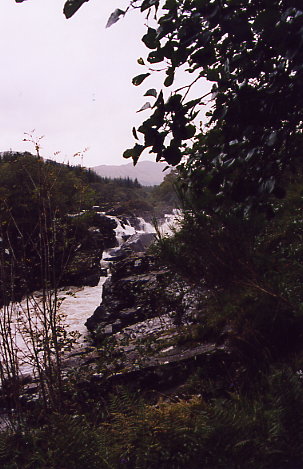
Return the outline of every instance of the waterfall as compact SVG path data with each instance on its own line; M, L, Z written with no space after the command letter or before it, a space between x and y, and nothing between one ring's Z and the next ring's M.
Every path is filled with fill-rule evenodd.
M102 287L106 280L106 276L101 276L98 285L94 287L68 287L60 288L58 292L60 303L60 312L65 318L65 323L67 332L79 332L80 336L78 340L77 349L78 350L87 346L90 337L84 324L86 320L94 311L101 302L102 296ZM149 233L156 233L155 227L151 223L147 222L142 218L137 219L136 229L128 220L122 220L117 217L105 215L117 222L117 226L115 229L117 242L118 246L104 251L100 262L102 270L108 267L112 259L115 259L115 255L128 238L142 234L146 236ZM29 307L35 315L42 297L41 292L34 292L30 301L24 300L18 305L14 305L13 319L12 326L16 331L16 339L18 347L20 350L20 360L21 364L20 369L23 374L31 373L32 369L30 362L26 357L29 353L29 346L26 339L26 335L22 331L22 323L20 327L20 315ZM165 215L158 228L162 234L171 234L174 226L176 227L179 213L175 213Z

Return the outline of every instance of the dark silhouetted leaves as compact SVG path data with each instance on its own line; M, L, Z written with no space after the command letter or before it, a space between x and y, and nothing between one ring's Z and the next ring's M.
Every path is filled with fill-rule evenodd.
M157 97L157 90L155 89L149 89L144 95L144 96L148 96Z
M144 73L146 74L141 74L137 76L132 79L132 83L136 86L140 85L150 74L151 73Z
M76 11L86 2L90 0L69 0L65 3L64 7L63 12L65 16L67 19L73 16Z
M167 87L171 86L174 80L174 69L169 69L167 73L167 76L165 80L164 81L164 85Z
M138 140L137 132L136 131L135 127L133 127L132 132L135 139Z
M126 158L132 158L134 162L134 164L136 164L141 154L145 148L145 146L144 145L136 144L135 145L133 148L129 149L128 149L123 153L123 157Z
M157 153L155 158L176 166L185 155L184 173L191 187L196 187L205 204L209 203L217 213L227 205L247 213L259 206L269 206L265 198L283 197L285 184L283 180L286 170L293 174L302 167L303 140L301 136L302 126L303 78L302 72L303 46L302 40L303 18L300 0L273 0L269 2L246 2L242 0L163 0L160 10L158 0L140 0L135 4L143 11L155 7L157 14L150 23L142 39L147 49L147 64L156 64L154 68L165 73L161 86L180 88L164 100L162 91L148 90L146 96L157 98L152 106L153 112L137 130L144 135L144 146ZM188 83L176 84L176 77L182 65L190 74ZM196 118L202 106L211 104L201 126L197 126ZM212 90L208 96L201 91L204 79L212 83ZM138 85L150 74L146 73L134 78L133 83ZM187 95L192 96L195 89L200 97L186 102ZM200 175L193 181L193 174ZM142 110L150 106L146 103Z
M158 47L159 43L158 39L157 38L157 34L156 30L152 28L148 28L148 29L147 33L143 36L142 40L148 49L155 49Z
M120 9L116 9L110 16L107 22L106 27L107 28L111 26L117 22L120 18L120 17L125 15L125 11L124 11Z
M175 94L170 97L165 105L165 110L168 112L175 112L181 109L182 106L181 103L182 96L179 94Z
M150 103L148 102L147 102L136 112L140 112L143 111L152 107Z
M202 49L200 49L193 54L192 53L191 60L195 63L196 63L202 67L212 64L215 58L215 53L213 48L211 47L206 47Z
M142 3L141 7L141 11L144 11L149 8L153 6L158 6L159 4L159 0L144 0Z
M172 165L174 166L180 163L182 156L181 152L177 145L172 144L164 150L162 154L163 159L170 165Z

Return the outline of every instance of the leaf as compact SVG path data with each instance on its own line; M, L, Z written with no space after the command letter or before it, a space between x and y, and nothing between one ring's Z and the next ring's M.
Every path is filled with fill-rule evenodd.
M146 96L152 96L156 98L157 96L157 90L155 89L150 89L143 95Z
M131 158L133 153L133 149L128 149L124 151L123 156L125 158Z
M136 133L136 129L137 128L133 127L132 131L134 138L138 140L137 131Z
M261 31L264 29L274 27L279 20L280 15L278 11L273 9L268 8L264 11L261 11L256 17L254 21L253 26L256 31Z
M129 149L128 149L123 153L123 157L126 158L133 158L134 160L139 158L139 157L145 148L145 146L144 145L136 144L135 145L133 148Z
M145 65L145 63L142 57L140 57L137 61L137 63L141 65Z
M147 58L148 62L152 64L154 63L158 63L162 61L163 61L164 58L163 53L161 49L160 50L158 49L159 50L154 50L151 52L149 54Z
M178 111L182 107L181 103L182 97L180 94L173 94L168 100L166 104L165 103L165 108L167 112L174 112Z
M161 90L157 99L153 107L154 108L159 107L157 108L162 107L164 106L164 104L163 91Z
M158 5L159 4L159 0L144 0L141 6L141 12L142 12L151 7L155 5Z
M194 136L196 132L196 127L194 125L190 124L185 127L185 135L184 139L189 139L193 137L194 137Z
M174 166L181 162L182 155L180 149L172 143L171 145L164 150L162 156L169 165L173 165Z
M117 22L120 18L120 17L125 15L125 11L124 11L120 9L116 9L110 16L107 22L106 27L107 28L111 26ZM88 0L84 0L86 1Z
M76 11L86 2L90 0L67 0L64 6L63 12L65 16L67 19L73 16ZM19 0L18 0L19 3L21 1Z
M191 56L191 60L195 63L199 64L202 68L203 67L207 65L212 65L215 60L215 54L214 49L213 47L209 45L209 46L202 48L198 50L193 54Z
M210 69L207 71L206 78L209 81L218 81L220 77L220 75L217 69Z
M260 186L260 189L262 192L266 192L270 194L272 193L275 187L276 183L274 178L272 176L271 178L262 182Z
M166 78L164 82L164 86L167 87L171 86L174 80L174 73L170 73Z
M162 148L163 141L164 137L162 137L160 133L155 129L154 128L150 128L146 130L144 136L145 136L144 143L146 147L152 146L158 148L159 146Z
M140 112L143 111L152 107L150 103L148 102L147 102L136 112Z
M274 146L275 142L276 144L277 138L277 133L276 131L272 131L267 139L267 142L266 142L268 146Z
M177 9L178 5L176 0L167 0L163 7L163 9L169 10L173 10Z
M144 73L146 74L141 74L133 78L132 81L133 85L137 86L141 84L150 74L151 73Z
M159 42L157 38L157 33L155 29L149 27L146 34L142 37L142 41L143 41L147 48L152 49L156 49L159 43Z

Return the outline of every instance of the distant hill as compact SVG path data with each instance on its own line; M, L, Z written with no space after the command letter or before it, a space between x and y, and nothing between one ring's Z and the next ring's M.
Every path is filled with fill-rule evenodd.
M120 165L101 165L90 168L94 171L99 175L105 177L113 178L117 178L121 177L123 178L128 177L132 179L137 179L140 184L144 186L148 186L159 185L163 180L166 174L170 173L170 169L163 172L164 168L168 165L165 163L158 163L150 161L141 161L143 162L138 162L136 166L131 163Z

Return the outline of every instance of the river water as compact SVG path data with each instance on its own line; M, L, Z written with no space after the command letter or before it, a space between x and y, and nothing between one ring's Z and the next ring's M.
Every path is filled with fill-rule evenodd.
M61 306L61 311L67 315L67 322L69 330L78 331L81 335L83 342L88 336L87 330L84 324L87 318L91 316L96 308L100 305L102 297L102 287L107 277L101 277L98 285L94 287L84 287L80 288L72 287L63 289L59 295L65 298ZM118 217L110 216L117 224L115 231L118 244L117 250L122 245L126 236L131 236L135 234L152 233L156 234L155 228L151 223L147 222L142 218L138 218L139 222L139 230L129 224L123 223ZM180 215L177 210L172 214L166 214L160 224L159 228L162 235L171 235ZM107 251L104 251L101 262L101 267L108 267L108 261L103 261L115 255L115 250L111 249Z
M76 348L78 352L89 344L89 335L85 325L87 318L91 316L96 308L100 305L102 297L102 288L107 277L102 276L97 286L93 287L78 287L70 286L59 289L58 295L60 299L60 312L64 326L68 333L74 333L77 337ZM11 317L10 326L13 330L13 336L19 356L20 370L22 374L31 374L33 369L30 357L32 353L28 338L28 325L26 326L26 317L37 318L32 324L36 329L38 335L40 321L39 317L43 295L39 292L35 292L29 302L24 300L19 304L11 306L10 317ZM146 222L142 217L138 219L137 229L132 226L127 222L122 222L118 217L110 216L116 221L117 225L115 231L118 245L121 246L126 238L135 234L146 233L156 233L155 227L150 223ZM165 215L158 228L161 234L166 235L170 235L176 226L177 221L181 216L176 210L173 214ZM101 262L101 267L108 267L110 257L114 256L115 252L119 247L104 251ZM2 344L0 338L0 353L2 353ZM4 311L0 310L1 317L3 317Z

